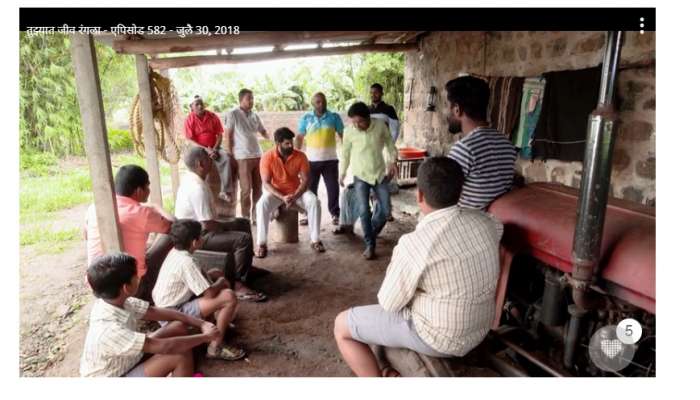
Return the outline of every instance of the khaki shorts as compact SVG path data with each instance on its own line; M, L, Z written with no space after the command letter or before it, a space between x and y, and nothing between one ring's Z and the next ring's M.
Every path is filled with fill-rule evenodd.
M347 323L353 339L363 343L398 348L406 348L428 356L437 357L454 357L437 351L423 341L418 334L412 321L404 319L400 314L385 311L379 304L351 308L347 315Z
M180 305L175 307L167 307L169 308L183 313L192 317L201 319L201 311L198 302L199 298L191 298L191 300ZM169 321L159 321L161 326L166 326Z
M145 361L140 361L139 363L130 370L123 375L121 376L124 377L146 377L145 370Z

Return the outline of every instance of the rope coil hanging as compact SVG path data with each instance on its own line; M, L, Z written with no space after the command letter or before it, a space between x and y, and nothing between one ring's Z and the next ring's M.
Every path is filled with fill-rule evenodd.
M151 70L150 75L152 104L156 141L156 148L160 158L172 164L179 163L181 149L175 127L178 126L180 107L176 92L171 80ZM135 150L141 157L145 157L145 152L143 136L143 128L140 97L136 95L132 103L130 114L130 130Z

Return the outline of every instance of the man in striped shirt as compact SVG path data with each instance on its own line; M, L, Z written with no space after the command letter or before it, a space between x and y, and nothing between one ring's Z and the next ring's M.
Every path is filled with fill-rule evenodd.
M484 81L475 77L465 76L450 80L446 85L447 97L449 104L448 131L453 134L465 133L464 137L454 144L448 156L460 163L465 178L459 202L460 206L484 210L499 196L509 191L513 183L515 161L517 156L517 150L503 133L488 127L487 114L490 94L488 84Z
M378 296L379 304L352 308L342 312L336 318L334 332L339 349L344 359L357 376L389 376L390 370L380 371L378 364L368 345L405 348L434 357L464 356L484 339L494 318L495 308L495 293L499 270L499 243L502 233L502 224L482 211L457 206L462 186L453 184L464 179L458 162L445 157L427 159L419 168L417 201L424 216L414 232L402 236L394 251Z

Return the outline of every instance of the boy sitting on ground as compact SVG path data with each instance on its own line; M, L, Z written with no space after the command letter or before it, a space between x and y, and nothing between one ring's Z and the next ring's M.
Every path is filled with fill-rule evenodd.
M93 306L80 365L80 375L84 377L138 377L193 376L194 366L191 349L201 344L210 342L220 336L217 327L210 323L173 310L150 307L149 303L131 296L136 293L139 283L135 258L124 253L115 253L97 257L88 268L87 275L88 282L98 300ZM147 335L136 330L138 319L162 321L173 321L151 334ZM188 335L188 326L200 329L203 333ZM154 355L145 360L145 353Z
M153 293L154 304L159 307L174 309L196 318L206 318L213 315L216 320L219 334L209 345L207 351L207 357L228 360L237 360L243 358L246 354L244 350L223 344L224 335L235 315L238 307L236 296L228 281L221 275L212 285L203 273L201 267L193 257L193 253L202 246L201 230L201 223L191 219L182 219L173 223L169 235L175 247L168 255L162 265Z

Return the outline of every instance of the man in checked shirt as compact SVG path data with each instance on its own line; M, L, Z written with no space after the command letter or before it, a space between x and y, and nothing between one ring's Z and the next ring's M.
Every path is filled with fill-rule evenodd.
M402 236L395 248L378 296L379 304L350 308L336 316L334 332L338 347L344 359L357 376L397 376L397 372L390 369L381 370L370 348L370 344L389 347L407 348L432 357L462 357L479 344L487 334L495 313L495 293L499 270L498 246L502 233L502 224L482 211L458 206L464 177L458 162L445 157L427 159L419 168L417 200L423 216L414 232Z

